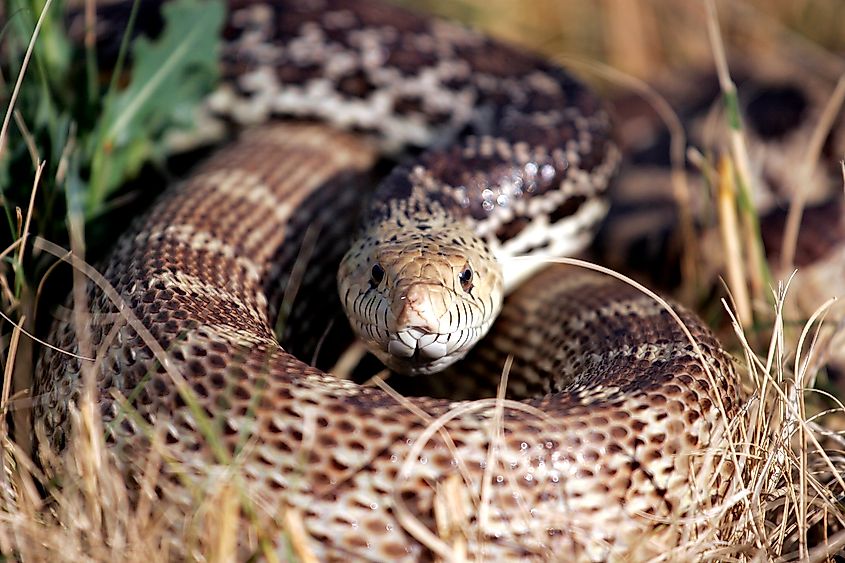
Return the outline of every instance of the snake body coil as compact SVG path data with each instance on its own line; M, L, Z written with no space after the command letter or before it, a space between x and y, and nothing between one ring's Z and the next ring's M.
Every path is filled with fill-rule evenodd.
M478 237L498 254L535 251L556 254L582 247L603 210L602 194L616 161L605 116L594 96L556 67L456 27L382 5L334 0L319 2L232 2L223 59L224 87L208 102L211 113L241 122L262 122L277 114L313 117L375 133L377 140L340 132L323 124L282 122L255 128L211 158L183 184L170 190L115 247L103 275L115 292L88 289L90 322L60 321L52 337L58 347L99 358L93 365L51 350L44 351L34 391L47 397L35 413L55 447L65 444L72 406L90 373L114 451L129 475L137 476L153 435L179 465L164 465L158 489L161 509L176 524L197 505L196 492L229 478L243 491L255 530L275 530L285 509L299 511L319 559L413 560L450 555L443 537L458 534L479 558L546 558L570 553L583 560L659 552L689 530L680 525L719 496L731 467L714 454L736 409L734 372L723 350L699 320L681 311L689 337L661 305L634 289L597 274L560 266L544 270L511 295L490 336L470 353L489 378L498 377L508 353L515 356L509 393L522 402L461 402L425 397L398 398L386 391L336 378L306 364L336 310L334 274L353 228L360 195L381 148L409 144L435 147L388 177L376 198L409 201L419 192L474 226ZM474 508L444 535L441 505L445 496ZM244 556L257 548L253 535L244 534L240 547ZM281 310L284 350L272 332ZM313 256L300 277L303 247ZM285 535L269 535L284 555ZM459 493L442 493L457 480Z

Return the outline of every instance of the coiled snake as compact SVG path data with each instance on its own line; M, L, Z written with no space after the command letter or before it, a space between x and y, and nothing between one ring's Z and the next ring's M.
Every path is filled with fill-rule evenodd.
M179 464L165 465L157 493L175 527L195 503L198 491L233 472L258 529L273 529L284 510L298 510L319 559L396 560L450 556L436 505L444 494L475 508L454 531L477 558L558 557L593 559L658 552L677 539L699 509L717 499L732 468L714 454L736 409L734 369L713 335L690 313L678 311L690 334L655 300L606 276L564 266L545 269L511 295L497 324L450 378L481 370L480 383L498 379L508 354L514 355L508 394L522 402L464 402L421 396L400 399L385 390L338 379L308 364L338 307L334 285L336 266L349 244L362 192L382 149L430 147L389 174L364 214L365 223L410 246L375 250L371 231L348 256L365 272L354 284L366 295L393 289L407 301L426 305L417 311L363 304L406 332L379 346L424 364L455 344L425 324L432 309L447 326L498 307L495 285L487 294L481 286L500 275L478 255L526 253L556 255L581 249L605 209L602 195L619 156L610 141L608 119L595 96L558 67L455 26L380 4L339 0L295 1L231 1L222 60L223 86L208 102L209 113L236 123L264 123L277 116L317 119L357 132L347 133L310 121L284 121L249 129L161 199L115 246L103 275L115 292L90 287L88 326L62 320L54 328L53 341L60 348L80 352L82 336L99 359L94 365L46 349L34 391L47 397L35 415L56 447L65 445L70 404L78 398L85 373L92 373L113 449L129 475L135 475L155 434ZM450 279L419 298L401 280L401 273L431 274L417 259L444 266ZM442 293L467 294L485 305L460 304L453 323L448 305L435 303ZM240 546L245 557L257 546L246 532ZM283 350L272 327L281 313ZM272 536L283 555L286 539L281 531ZM350 299L345 274L341 276L341 298ZM457 479L457 494L442 489Z

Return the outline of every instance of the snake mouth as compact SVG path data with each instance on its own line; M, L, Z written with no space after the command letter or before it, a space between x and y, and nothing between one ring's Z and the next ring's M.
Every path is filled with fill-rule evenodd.
M411 327L389 335L389 339L386 346L375 353L386 365L395 371L409 375L427 375L436 373L463 358L467 353L487 331L491 323L485 323L477 327L466 327L454 332L440 333L432 333L416 327Z
M450 334L432 333L417 327L412 327L392 335L388 344L387 352L393 356L404 358L415 358L422 361L438 360L449 354L449 346Z
M492 324L492 320L487 320L478 325L464 326L452 332L431 332L419 327L404 328L397 332L387 330L381 325L373 323L363 323L353 324L354 330L365 343L368 349L384 364L395 372L407 375L427 375L436 373L463 358L467 353L487 332Z

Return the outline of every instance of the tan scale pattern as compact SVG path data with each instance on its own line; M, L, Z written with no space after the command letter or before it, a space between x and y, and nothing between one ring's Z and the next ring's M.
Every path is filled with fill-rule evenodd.
M405 481L397 477L413 443L427 424L382 391L341 380L309 367L279 347L272 335L266 289L284 282L290 263L272 266L267 260L292 241L279 214L245 199L243 187L223 188L220 170L231 170L230 177L260 184L296 214L313 212L304 202L322 191L330 191L338 203L360 183L360 171L371 165L375 152L350 137L323 127L283 124L260 130L219 153L185 184L164 197L137 228L119 242L105 275L166 352L168 368L183 376L225 454L214 453L210 435L138 333L123 325L96 373L105 420L123 419L111 439L130 476L142 466L149 441L141 420L160 429L169 453L185 465L165 466L158 507L177 522L193 511L199 498L182 481L187 477L201 492L235 472L263 526L275 530L286 507L300 508L319 559L418 560L432 556L396 519L394 495L399 494L426 526L433 527L433 488L457 471L456 458L466 470L465 494L478 500L484 478L492 482L487 521L470 520L466 532L472 552L483 558L541 557L568 552L581 559L601 558L626 550L652 554L673 541L654 532L646 515L679 518L717 498L723 479L691 487L689 467L697 468L735 411L735 378L728 360L706 328L689 314L682 313L716 381L715 388L675 322L635 290L597 275L560 268L548 269L511 297L492 335L473 352L493 380L507 352L518 354L511 381L541 381L553 371L565 375L539 398L525 400L543 416L506 408L502 425L502 441L487 473L488 447L494 436L494 405L480 405L445 425L456 449L453 455L438 435L428 443ZM36 411L58 447L67 429L67 407L80 381L80 364L68 356L46 351L36 392L48 398ZM318 160L322 164L311 177L274 175L275 162L260 153L265 145L295 168ZM464 404L418 396L409 400L433 418ZM55 344L73 350L75 340L70 324L58 325ZM130 397L140 419L126 414L111 398L114 390ZM204 232L199 245L165 233L172 224L182 232ZM90 293L93 311L116 312L93 288ZM92 323L94 346L101 347L111 325ZM245 557L259 548L244 533L240 551ZM250 268L228 253L255 257ZM272 535L284 555L284 533ZM256 227L266 234L262 244L252 234ZM258 281L245 274L250 269L260 273ZM720 411L717 395L728 401Z
M734 372L722 349L697 319L681 313L705 355L699 359L673 320L628 287L559 267L545 271L512 296L499 323L473 353L477 359L446 376L426 378L422 383L447 383L446 399L421 394L401 402L383 390L338 379L308 364L339 309L334 277L378 154L369 141L319 125L280 123L246 133L164 197L117 244L103 274L122 300L112 304L98 288L88 288L90 341L103 355L93 375L111 446L131 479L148 460L151 433L159 432L172 463L164 465L154 505L178 532L214 484L229 481L245 493L239 558L260 554L255 529L262 530L283 559L289 553L281 516L292 507L300 512L319 560L428 560L442 554L400 515L399 502L426 528L434 530L435 491L456 474L471 515L461 531L476 559L606 559L623 553L639 557L664 551L686 528L655 526L655 517L680 521L718 499L731 467L709 472L708 454L719 454L725 425L736 413ZM386 147L442 141L488 114L465 144L427 152L418 163L438 171L444 187L437 199L504 233L542 215L525 247L566 243L549 234L577 234L580 247L604 211L603 194L619 156L608 136L610 122L593 94L559 68L465 30L373 2L232 0L222 64L224 85L208 106L216 115L237 122L264 121L273 116L306 116L371 131ZM36 417L55 447L62 447L88 363L45 349L36 383ZM516 352L511 394L524 402L506 406L499 421L495 402L463 403L454 398L495 384L506 354ZM73 323L59 321L50 340L61 349L79 352ZM435 433L416 454L413 448L432 421L442 415L448 437ZM173 533L173 553L185 556L189 548ZM407 186L401 179L389 188L401 195ZM283 349L273 335L279 325Z

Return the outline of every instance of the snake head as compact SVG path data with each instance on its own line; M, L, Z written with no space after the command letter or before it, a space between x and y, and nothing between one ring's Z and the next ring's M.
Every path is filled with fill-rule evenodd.
M503 278L500 266L484 242L462 223L434 224L429 222L405 224L399 232L387 221L365 232L352 246L343 259L338 274L338 284L341 300L352 328L373 354L394 371L410 375L435 373L462 358L486 333L500 310L503 296Z

